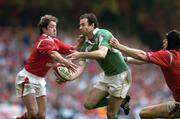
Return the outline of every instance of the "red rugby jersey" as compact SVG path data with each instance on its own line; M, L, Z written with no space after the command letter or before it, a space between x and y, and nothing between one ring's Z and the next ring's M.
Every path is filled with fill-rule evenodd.
M61 54L70 54L70 50L72 49L72 46L67 44L65 44L58 39L54 38L53 38L44 34L40 37L40 38L35 44L32 50L30 57L28 59L26 64L25 65L25 69L29 72L35 75L42 77L44 77L50 68L51 67L47 67L48 62L49 63L53 63L53 59L51 58L50 53L53 51L57 51Z
M149 52L147 53L149 58L149 61L152 63L156 64L160 66L165 78L166 82L168 86L172 92L173 96L176 101L180 102L180 51L174 50L166 51L168 50L159 50L161 51L153 52Z

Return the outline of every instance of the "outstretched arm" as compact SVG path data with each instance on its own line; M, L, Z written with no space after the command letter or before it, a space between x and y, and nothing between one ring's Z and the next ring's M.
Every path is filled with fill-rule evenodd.
M115 38L113 37L110 42L111 45L115 48L126 54L127 54L127 55L139 60L148 61L148 57L146 52L142 50L131 48L128 47L119 43L119 41Z
M84 52L72 51L73 53L68 55L68 56L65 57L72 59L70 60L75 60L81 58L97 59L101 59L105 58L108 51L108 48L104 46L99 46L101 47L97 50L89 52Z
M56 61L60 63L62 63L66 65L68 67L73 71L76 71L77 65L71 62L73 61L70 60L65 58L60 54L56 51L52 51L50 54L51 57Z
M139 65L146 64L148 62L140 60L130 57L126 57L124 58L127 63L131 64L135 64Z

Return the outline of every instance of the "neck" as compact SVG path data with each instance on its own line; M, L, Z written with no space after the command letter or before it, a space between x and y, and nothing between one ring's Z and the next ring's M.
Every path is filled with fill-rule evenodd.
M93 33L91 33L87 36L90 41L92 41L94 36Z

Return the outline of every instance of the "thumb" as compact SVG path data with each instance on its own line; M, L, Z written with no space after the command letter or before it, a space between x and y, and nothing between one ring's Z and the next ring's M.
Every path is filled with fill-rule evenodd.
M70 50L71 54L72 53L76 52L76 50Z

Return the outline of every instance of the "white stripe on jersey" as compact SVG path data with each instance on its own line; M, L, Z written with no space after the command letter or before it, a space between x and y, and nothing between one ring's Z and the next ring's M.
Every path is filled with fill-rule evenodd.
M52 37L48 36L46 39L40 40L37 46L38 49L42 41L47 40L54 42L54 39Z

